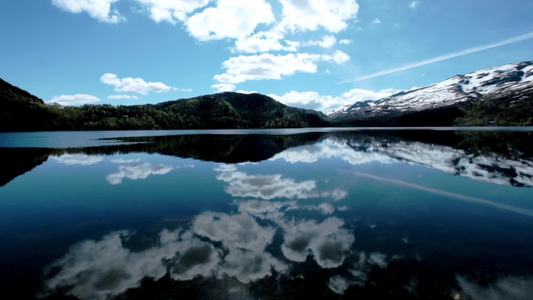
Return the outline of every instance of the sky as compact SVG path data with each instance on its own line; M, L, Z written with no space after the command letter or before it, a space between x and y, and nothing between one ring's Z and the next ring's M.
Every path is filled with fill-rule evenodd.
M96 104L129 105L155 103L226 91L262 93L288 105L319 110L326 113L357 101L379 99L401 90L423 86L480 69L533 59L533 1L515 0L200 0L2 0L0 6L0 77L46 101L69 105Z

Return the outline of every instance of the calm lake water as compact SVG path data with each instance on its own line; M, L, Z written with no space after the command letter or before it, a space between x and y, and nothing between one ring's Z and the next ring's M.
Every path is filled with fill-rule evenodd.
M359 129L178 131L0 133L0 299L275 299L533 299L533 128L500 128L468 130L363 130Z

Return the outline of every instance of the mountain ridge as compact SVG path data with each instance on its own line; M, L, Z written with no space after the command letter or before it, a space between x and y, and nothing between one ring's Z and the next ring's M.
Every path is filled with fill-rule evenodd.
M361 101L327 115L315 110L291 107L281 103L268 96L256 93L249 94L228 92L167 101L155 104L116 106L108 104L73 106L62 106L55 104L47 104L41 99L0 79L0 131L91 130L181 129L279 128L323 127L332 126L406 126L410 127L425 126L468 126L472 125L533 126L533 61L526 61L489 68L451 77L443 81L426 86L408 89L378 100Z
M372 122L379 118L384 119L396 120L410 114L415 114L425 111L436 111L456 108L464 114L468 114L468 107L463 107L462 104L489 100L486 104L499 106L503 104L509 107L521 101L530 101L533 97L533 61L526 61L493 67L476 71L463 75L457 75L440 82L431 84L427 86L413 88L401 91L387 97L373 101L371 100L357 102L340 110L335 111L328 115L335 121L342 123L364 123L364 121ZM498 125L496 124L456 124L460 125ZM443 112L448 114L451 112Z

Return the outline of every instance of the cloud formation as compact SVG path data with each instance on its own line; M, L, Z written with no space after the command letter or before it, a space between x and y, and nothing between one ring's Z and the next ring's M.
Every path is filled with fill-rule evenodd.
M130 99L136 100L140 99L136 96L132 95L110 95L106 98L116 100Z
M100 79L102 83L108 84L114 86L114 90L118 92L123 92L136 93L144 95L148 94L150 92L154 92L159 93L168 91L174 88L168 86L161 82L147 82L141 78L134 78L130 77L124 78L120 78L115 74L109 73L105 73Z
M48 104L52 104L56 103L65 106L70 106L87 104L97 102L101 100L97 97L92 95L84 94L76 94L72 95L62 95L53 97L51 100L45 102Z
M226 69L226 73L216 75L212 78L218 82L224 84L236 84L252 80L280 79L284 76L296 74L296 72L313 73L317 73L317 62L324 61L330 61L339 64L345 63L351 58L344 52L338 50L332 55L323 55L303 53L280 55L274 55L269 53L265 53L258 55L233 57L223 62L222 67Z
M291 31L313 31L321 28L333 33L339 32L343 30L348 26L347 21L357 15L359 7L355 0L338 0L334 1L326 0L309 0L305 1L295 0L280 0L282 7L282 20L279 25L285 29Z
M111 9L112 4L120 0L56 0L52 0L53 5L66 11L72 13L76 13L87 12L91 17L96 19L102 22L111 23L117 23L127 20L116 10Z
M186 22L186 28L191 35L201 41L216 40L227 38L231 38L238 39L252 34L259 24L269 24L275 21L270 4L262 0L217 0L217 7L209 7L202 11L191 16Z
M303 107L322 111L326 113L337 110L349 105L352 105L356 102L368 100L377 100L391 95L396 92L396 90L390 89L375 91L355 88L357 89L352 89L338 96L321 95L317 92L311 91L302 92L292 91L280 96L281 95L270 94L269 96L282 103L287 105ZM340 57L336 59L343 59Z
M211 0L175 0L171 1L151 0L135 0L143 6L149 13L151 19L158 23L163 21L168 22L174 24L178 22L183 22L187 20L189 14L200 8L206 6Z

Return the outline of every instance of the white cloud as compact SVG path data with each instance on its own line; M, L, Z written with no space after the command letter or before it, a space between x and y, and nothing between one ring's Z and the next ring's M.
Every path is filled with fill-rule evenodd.
M240 38L235 42L235 46L232 50L235 52L258 53L266 52L271 51L296 51L300 43L285 40L284 43L287 45L282 45L281 39L284 39L284 35L281 32L274 30L270 31L261 31L257 33L250 36Z
M57 7L69 12L76 13L87 12L91 17L103 22L112 23L118 23L127 20L116 10L112 10L110 6L119 0L52 0L52 4Z
M332 35L324 35L321 40L313 41L309 41L300 43L301 46L319 46L323 48L330 48L334 46L337 42L337 39Z
M332 55L323 55L303 53L280 55L274 55L269 53L265 53L258 55L232 57L223 62L222 66L226 69L225 73L216 75L212 78L220 83L235 84L251 80L255 80L280 79L284 76L292 75L297 72L312 73L317 73L317 62L322 61L334 62L340 64L348 61L350 57L344 52L338 50Z
M221 83L217 84L214 84L210 87L217 92L227 92L234 91L236 87L234 84Z
M99 156L91 156L84 154L64 154L60 156L51 156L51 158L57 161L62 164L69 165L92 165L98 163L103 160L103 158Z
M332 61L338 64L342 64L350 60L350 56L342 51L338 50L336 50L333 55L322 55L322 59L325 61Z
M136 100L140 99L136 96L132 95L110 95L106 98L115 100L132 99Z
M304 53L281 55L274 55L267 53L259 55L230 57L231 58L223 62L222 67L226 69L226 73L213 76L215 80L221 83L229 83L234 84L244 82L250 80L279 79L286 75L292 75L297 72L314 73L317 71L316 61L321 59L321 55L315 55Z
M211 1L209 0L135 0L140 3L149 11L151 19L158 23L164 21L174 24L178 21L182 22L186 20L188 15L196 10L205 6Z
M340 44L345 45L351 44L353 41L348 39L343 39L339 41Z
M192 36L202 41L213 40L228 38L242 38L252 34L256 27L260 24L269 24L275 21L270 5L263 0L218 0L216 7L210 7L199 13L192 15L186 22L187 29Z
M382 23L380 19L377 18L373 20L372 23L373 24L381 24Z
M335 97L327 95L321 95L318 93L313 91L301 92L291 91L281 96L272 94L268 95L278 101L287 105L315 109L326 113L343 108L345 106L354 104L355 102L367 100L377 100L391 95L396 91L391 89L378 91L359 89L353 89L344 93L340 96Z
M45 103L49 104L57 103L64 106L78 105L92 103L100 101L100 99L99 98L92 95L84 94L77 94L73 95L64 95L56 96L50 100Z
M418 7L421 2L419 1L413 1L409 4L409 8L414 9L416 9Z
M118 92L123 92L136 93L144 95L148 94L148 92L154 92L159 93L168 91L174 88L164 84L160 82L147 82L140 78L133 78L129 77L120 79L116 74L109 73L105 73L100 79L103 83L115 86L114 90Z
M283 7L282 12L283 18L280 24L282 28L292 31L313 31L322 28L330 32L338 32L343 30L348 26L347 21L355 17L360 7L355 0L308 0L304 1L298 0L280 0Z
M135 163L137 164L125 165L119 166L119 170L117 173L113 173L106 176L106 180L113 185L121 184L125 178L133 180L145 179L152 175L163 175L168 173L173 170L173 167L168 166L160 164L160 165L153 166L149 163L145 163L141 164Z

